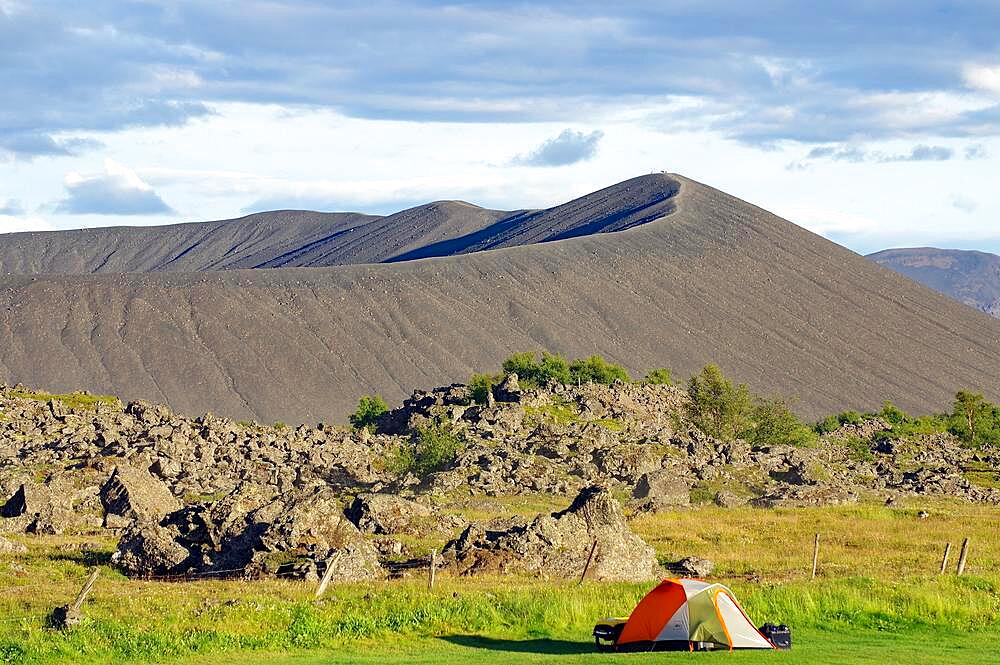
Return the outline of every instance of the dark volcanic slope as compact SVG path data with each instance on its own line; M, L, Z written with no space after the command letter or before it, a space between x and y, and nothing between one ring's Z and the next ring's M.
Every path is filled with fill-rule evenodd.
M384 217L347 213L323 213L288 211L261 213L234 220L153 227L124 227L0 235L0 274L76 274L106 272L187 272L247 268L308 267L377 263L466 253L621 230L658 218L674 209L672 198L677 190L660 181L639 179L613 186L550 209L511 212L490 210L459 201L442 201L419 206Z
M328 268L70 276L13 276L0 279L0 378L59 391L80 388L167 401L178 410L297 421L342 420L362 393L378 392L395 402L418 386L438 385L494 366L511 351L545 348L571 355L600 353L639 372L666 365L682 377L710 361L761 390L799 396L801 410L810 415L852 407L874 407L887 397L918 411L945 407L956 388L967 387L1000 399L1000 322L970 309L754 206L679 176L651 175L617 185L618 196L588 215L600 219L609 211L630 208L617 201L677 191L672 214L628 230L464 255L396 263Z
M968 305L1000 318L1000 256L983 252L929 248L914 248L910 249L891 249L873 254L867 257L882 265Z
M196 271L255 267L290 252L320 243L378 218L355 213L323 213L299 211L277 211L251 215L233 220L145 227L117 227L61 231L0 234L0 273L15 274L173 271Z

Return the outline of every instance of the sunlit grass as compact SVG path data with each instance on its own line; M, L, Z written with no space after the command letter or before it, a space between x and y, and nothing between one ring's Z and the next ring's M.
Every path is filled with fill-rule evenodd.
M151 661L216 654L328 652L368 654L374 643L383 649L418 644L429 653L455 654L457 647L442 648L437 638L453 635L479 635L507 641L555 640L569 645L586 643L594 622L602 616L627 614L651 585L589 582L583 585L519 577L454 578L443 572L434 591L428 591L423 570L404 580L334 586L316 603L315 584L290 580L169 582L129 580L107 566L114 540L84 536L16 537L30 549L0 562L0 663ZM919 641L929 635L1000 630L1000 547L993 536L1000 525L998 508L944 501L911 503L897 509L877 505L791 510L726 509L706 508L635 517L632 526L654 545L663 561L694 553L717 561L717 578L732 586L755 622L780 621L799 631L908 635ZM45 629L43 614L73 598L90 567L101 566L101 575L86 609L86 621L72 632L60 633ZM953 541L952 567L957 557L958 540L966 534L972 539L967 577L937 576L944 541ZM492 505L495 513L523 514L566 503L556 497L508 497ZM813 532L821 532L820 578L809 581ZM488 504L470 504L469 512L489 513ZM408 662L405 650L384 662Z

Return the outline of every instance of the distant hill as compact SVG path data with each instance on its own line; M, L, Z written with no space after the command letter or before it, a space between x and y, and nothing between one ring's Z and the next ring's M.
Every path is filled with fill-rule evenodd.
M0 234L0 274L72 274L117 272L195 272L249 268L315 267L390 262L467 253L623 230L672 212L674 189L661 183L637 181L627 188L613 187L546 210L494 211L459 201L436 201L387 216L299 211L263 212L232 220L159 226L102 228L67 231Z
M1000 318L1000 256L984 252L930 248L885 249L868 257L878 263L970 306Z
M598 353L640 375L653 367L668 367L684 378L711 361L761 392L793 396L802 415L815 416L848 408L877 408L885 398L918 412L947 408L957 388L972 388L1000 401L1000 323L757 207L680 175L652 174L628 180L548 210L493 212L458 202L433 203L386 217L309 213L264 213L238 220L166 227L7 235L0 239L3 270L20 274L0 276L0 382L21 382L58 393L79 389L166 402L179 411L289 422L344 421L361 394L377 393L396 403L418 386L438 385L495 367L513 351L546 349L577 357Z

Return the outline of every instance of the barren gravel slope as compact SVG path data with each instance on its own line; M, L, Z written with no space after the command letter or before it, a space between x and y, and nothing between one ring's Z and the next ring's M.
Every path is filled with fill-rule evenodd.
M64 231L30 232L0 235L0 274L77 274L107 272L198 271L255 266L291 251L323 242L379 218L355 213L324 213L301 211L273 211L231 220L144 227L113 227Z
M850 407L874 407L888 397L915 411L944 408L957 388L973 388L1000 399L1000 323L749 204L679 176L652 175L615 186L623 198L681 190L671 201L672 214L628 230L464 255L387 264L195 273L65 276L12 276L0 279L0 379L56 390L85 389L167 401L177 410L296 421L343 420L362 393L377 392L395 402L415 388L437 385L495 366L512 350L549 349L572 355L599 353L638 372L665 365L682 377L711 361L761 390L798 396L800 410L809 416ZM620 207L610 198L591 218Z

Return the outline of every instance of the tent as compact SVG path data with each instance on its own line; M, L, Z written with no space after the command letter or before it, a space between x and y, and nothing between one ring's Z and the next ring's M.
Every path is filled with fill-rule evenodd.
M617 651L686 650L725 648L732 649L775 649L774 645L757 629L740 606L731 590L720 584L691 579L670 579L662 582L641 600L628 619L610 619L598 624L593 631L599 649Z

